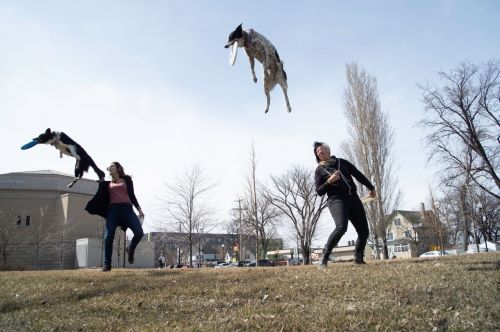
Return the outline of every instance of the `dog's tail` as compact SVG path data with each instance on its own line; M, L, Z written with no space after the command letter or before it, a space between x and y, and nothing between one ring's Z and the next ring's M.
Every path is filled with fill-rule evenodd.
M103 181L105 177L105 173L97 167L97 166L92 160L92 164L91 165L95 172L98 176L100 181Z
M283 65L283 61L281 61L281 60L277 51L278 50L275 50L275 54L280 64L281 70L286 81L287 79L287 75L284 69Z
M89 166L90 166L98 176L100 181L103 181L105 177L105 173L100 169L98 167L90 156L89 155L88 164L84 166L86 166L85 172L86 171L87 173Z
M287 75L283 67L283 63L281 61L281 69L283 73L283 75L285 79L286 81L287 79Z

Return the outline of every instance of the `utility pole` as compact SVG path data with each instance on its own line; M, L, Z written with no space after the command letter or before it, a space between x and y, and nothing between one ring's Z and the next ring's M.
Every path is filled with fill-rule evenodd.
M242 199L237 199L238 203L239 219L239 259L237 260L242 261L242 247L243 249L242 240L242 212L241 203Z
M242 208L241 205L242 200L241 198L237 200L234 201L238 203L238 208L234 208L233 210L237 210L239 213L239 251L238 260L241 261L245 258L244 257L242 253L243 252L243 248L242 225L242 211L245 210L246 210L246 208Z

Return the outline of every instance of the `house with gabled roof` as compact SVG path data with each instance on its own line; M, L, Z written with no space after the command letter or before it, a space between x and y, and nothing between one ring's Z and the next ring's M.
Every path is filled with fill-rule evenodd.
M420 211L394 210L388 217L388 225L386 231L388 252L390 258L406 258L417 257L428 250L432 239L424 222L424 218L427 216L432 215L433 211L426 211L423 203L422 202Z

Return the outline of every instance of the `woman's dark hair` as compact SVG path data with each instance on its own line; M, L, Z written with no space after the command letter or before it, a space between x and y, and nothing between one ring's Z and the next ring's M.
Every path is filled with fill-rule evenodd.
M326 143L322 142L315 141L313 144L314 149L314 153L317 163L321 162L316 152L317 148L321 146L326 147L330 152L330 148Z
M116 168L119 176L120 178L129 177L130 177L129 175L125 174L123 166L118 162L117 161L113 161L111 164L115 165Z

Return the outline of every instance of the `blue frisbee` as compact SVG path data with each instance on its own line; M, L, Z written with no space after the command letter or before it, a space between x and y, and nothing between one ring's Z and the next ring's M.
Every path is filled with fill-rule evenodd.
M38 144L38 141L36 140L34 140L22 146L21 149L24 150L28 149Z

